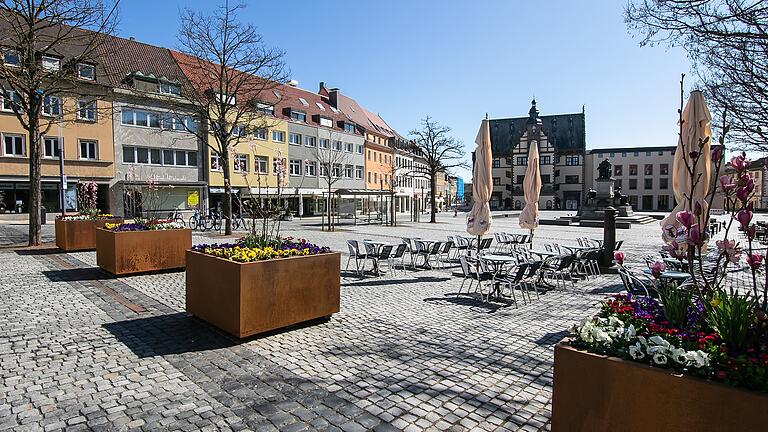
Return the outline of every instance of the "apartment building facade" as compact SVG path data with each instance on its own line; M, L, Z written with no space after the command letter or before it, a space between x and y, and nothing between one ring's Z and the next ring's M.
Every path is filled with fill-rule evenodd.
M492 152L492 164L493 190L490 203L492 209L521 209L525 206L522 186L528 161L529 147L535 143L538 147L542 186L539 203L540 209L558 209L577 210L581 204L585 193L585 174L584 167L586 142L585 113L540 116L535 100L533 99L528 117L497 119L490 119L490 125Z
M668 211L674 208L675 202L672 186L672 169L676 146L665 146L661 147L624 147L593 149L589 151L585 167L588 188L595 188L594 180L598 177L597 171L598 165L607 158L613 165L614 190L621 190L622 194L627 195L634 210L639 211Z

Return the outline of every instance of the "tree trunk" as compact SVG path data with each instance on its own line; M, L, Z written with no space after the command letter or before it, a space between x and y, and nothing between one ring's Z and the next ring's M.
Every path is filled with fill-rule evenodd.
M223 145L222 151L220 156L220 160L223 172L224 182L224 190L225 196L223 201L222 210L223 216L225 220L225 235L231 235L232 233L231 215L232 201L231 179L228 150L227 146Z
M29 192L28 203L29 223L28 246L37 246L41 244L41 163L39 128L39 121L36 114L32 114L29 118L29 135L28 139L29 145Z
M329 185L328 196L327 204L328 226L328 232L333 231L332 210L332 201L331 188Z
M431 173L430 186L430 206L431 208L430 223L436 223L436 213L437 209L436 196L436 180L435 182L436 173Z

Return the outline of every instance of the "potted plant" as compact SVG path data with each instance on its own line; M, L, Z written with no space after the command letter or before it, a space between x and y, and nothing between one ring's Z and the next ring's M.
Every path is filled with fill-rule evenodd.
M58 216L55 221L56 246L65 251L91 250L96 248L95 237L96 229L102 227L107 223L119 223L124 219L108 214L101 213L97 207L97 186L95 182L86 181L77 183L77 192L78 206L81 210L78 214Z
M102 228L97 229L96 236L97 265L108 272L117 275L184 268L186 264L186 251L192 247L191 230L176 222L164 220L152 220L131 223L107 224Z
M587 318L572 329L572 337L555 347L552 430L694 430L698 431L763 430L768 422L768 285L757 283L767 277L764 252L753 250L756 228L753 219L751 199L754 192L754 180L747 170L749 163L744 154L735 155L728 165L731 175L722 175L703 200L693 199L701 176L698 170L709 150L708 136L686 151L690 190L683 194L686 205L663 230L664 251L690 273L690 279L680 286L663 282L664 263L660 261L649 266L659 297L620 295L607 299L596 316ZM705 267L711 220L709 212L717 189L724 195L730 215L723 237L710 252L711 266ZM725 120L719 144L710 150L715 175L719 175L723 158L724 136L727 131ZM750 290L736 289L729 279L729 273L746 268ZM731 229L735 222L746 239L746 245L736 241ZM624 266L624 254L615 256L617 264ZM684 122L681 115L681 137Z
M186 283L186 308L188 312L239 338L245 337L320 318L327 318L340 310L340 253L302 240L283 238L280 234L280 215L283 211L280 206L271 204L271 200L252 196L244 207L252 220L250 233L235 243L225 244L197 245L187 252ZM278 182L284 177L278 171ZM277 203L280 199L279 186Z

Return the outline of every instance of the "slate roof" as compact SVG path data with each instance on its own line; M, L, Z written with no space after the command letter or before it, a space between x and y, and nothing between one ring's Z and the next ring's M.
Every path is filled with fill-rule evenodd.
M538 116L542 124L542 130L548 138L549 143L553 145L557 152L566 153L576 151L584 151L586 147L585 126L585 113L580 113ZM522 135L526 130L526 124L530 117L517 117L519 118L496 119L490 119L492 152L496 154L510 154L518 144Z
M339 126L338 122L347 118L340 112L336 114L330 104L319 94L293 86L282 84L274 90L280 95L280 99L275 103L275 116L291 121L290 112L286 112L286 108L289 108L305 112L307 116L306 124L317 127L328 128L319 124L320 117L324 117L333 120L333 129L336 130L344 129ZM304 99L308 104L304 105L299 98Z
M178 84L182 86L182 92L189 84L183 72L167 48L158 47L133 40L116 37L107 37L104 42L97 48L97 52L107 72L107 76L111 86L128 89L132 88L126 79L130 74L142 75L149 78L159 79Z

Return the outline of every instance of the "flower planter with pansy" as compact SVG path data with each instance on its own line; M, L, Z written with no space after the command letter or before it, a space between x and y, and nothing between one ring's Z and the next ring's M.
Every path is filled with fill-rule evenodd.
M317 319L326 319L340 310L340 253L300 240L283 239L270 246L248 246L243 243L228 244L198 245L187 252L186 282L186 308L188 312L237 337L241 338Z
M57 247L65 251L71 251L92 250L96 248L96 240L95 242L96 229L103 227L108 223L121 223L123 219L110 214L92 213L78 213L80 214L59 216L55 219L55 240Z
M192 239L191 230L185 228L180 224L165 220L153 220L143 223L132 223L106 224L104 228L97 229L96 236L97 265L108 272L117 275L140 273L154 271L178 269L184 268L186 264L186 251L192 247Z

